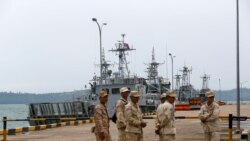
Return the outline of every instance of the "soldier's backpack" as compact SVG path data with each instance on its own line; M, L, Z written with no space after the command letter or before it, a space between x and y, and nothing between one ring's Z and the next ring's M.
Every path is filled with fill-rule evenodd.
M116 112L114 112L114 114L111 119L114 123L116 123L117 117L116 116Z

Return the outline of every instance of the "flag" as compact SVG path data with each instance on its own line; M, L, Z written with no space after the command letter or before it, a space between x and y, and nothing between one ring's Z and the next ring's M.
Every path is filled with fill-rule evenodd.
M130 49L128 44L126 43L124 43L124 49Z

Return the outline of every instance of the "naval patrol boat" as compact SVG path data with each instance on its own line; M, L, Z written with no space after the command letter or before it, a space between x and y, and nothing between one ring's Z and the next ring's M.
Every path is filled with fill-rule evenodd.
M196 90L190 82L190 75L192 71L192 69L191 69L186 66L184 66L183 69L179 70L182 72L182 75L176 75L175 80L176 78L176 89L177 97L175 107L176 110L190 110L199 109L201 106L200 96L198 91Z
M128 67L128 64L126 56L135 49L129 46L129 44L124 41L125 34L122 34L122 41L118 41L115 45L116 46L108 51L115 53L118 59L118 69L113 72L110 68L111 64L105 59L104 48L100 55L101 59L100 63L101 71L100 76L95 75L89 84L91 88L88 94L84 94L84 100L80 100L80 99L67 102L49 103L33 103L29 104L29 118L53 118L76 117L92 117L94 112L94 108L98 101L98 94L101 90L105 90L109 95L107 106L108 110L109 117L113 116L116 101L120 98L120 88L127 87L131 90L136 90L140 92L141 96L140 95L139 105L143 113L149 113L154 112L158 106L160 102L160 95L165 92L169 90L170 86L170 82L165 78L158 76L158 66L164 63L156 63L154 50L153 48L152 54L152 58L151 62L146 64L147 66L147 78L140 77L136 75L132 75ZM31 121L29 125L35 125L56 123L61 121L55 120L47 120L45 121Z
M154 49L153 47L151 62L144 64L147 66L146 71L148 75L147 74L146 85L146 95L143 95L142 99L139 104L140 104L141 110L144 112L154 112L160 103L161 102L160 99L161 94L165 93L170 90L170 82L168 79L158 75L158 67L165 63L160 63L156 61L156 58Z
M115 52L117 56L119 61L118 65L118 69L115 73L108 69L110 65L105 61L105 57L106 56L102 55L102 62L101 66L102 70L102 75L98 77L96 75L90 84L92 92L90 97L98 98L98 92L102 90L106 90L109 94L108 104L107 109L108 107L108 113L110 117L114 114L114 110L116 101L120 98L120 88L124 87L128 87L128 89L132 90L136 90L140 92L141 96L140 95L139 105L143 113L150 113L155 111L160 102L160 95L168 90L169 90L170 84L168 80L158 76L158 66L161 64L155 61L154 48L152 54L152 62L145 64L149 67L147 67L148 78L140 77L136 75L132 75L128 67L128 63L126 57L129 54L127 53L136 50L128 45L129 44L124 42L124 38L125 34L122 34L122 40L115 44L115 48L108 51Z
M105 60L104 52L102 52L101 56L100 56L102 60L100 64L101 70L101 76L94 76L90 83L91 87L91 92L90 97L95 97L96 101L98 98L98 93L102 90L106 90L109 95L107 106L108 110L108 113L110 117L114 114L114 107L116 102L120 97L120 88L124 87L128 87L129 90L136 90L140 92L143 96L146 92L146 82L145 78L134 75L131 74L128 68L128 64L126 56L127 56L129 52L133 51L136 49L130 47L129 44L124 41L125 34L122 34L122 41L118 41L115 45L115 47L108 51L113 52L114 52L118 58L118 70L114 72L108 68L111 64L107 63L106 58Z

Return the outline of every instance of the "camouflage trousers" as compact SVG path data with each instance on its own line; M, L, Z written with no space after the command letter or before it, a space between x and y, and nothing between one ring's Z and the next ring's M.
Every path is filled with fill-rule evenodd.
M118 129L118 141L128 141L126 137L126 134L125 129Z
M138 133L134 133L126 132L126 136L128 141L143 141L143 134Z
M205 137L205 141L220 141L220 136L219 132L204 132Z
M106 130L104 131L105 135L105 138L103 139L101 139L99 135L101 133L95 132L96 140L97 141L112 141L111 138L111 137L108 130Z
M175 141L175 135L173 134L161 134L159 137L159 141Z

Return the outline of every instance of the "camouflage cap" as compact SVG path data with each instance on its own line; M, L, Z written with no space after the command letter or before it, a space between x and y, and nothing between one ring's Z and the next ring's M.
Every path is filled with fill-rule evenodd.
M164 93L161 95L161 99L164 98L166 98L166 93Z
M136 97L140 97L140 95L138 91L131 91L130 97L131 96Z
M166 94L166 96L172 97L176 97L176 92L174 91L168 91Z
M205 96L208 97L214 97L215 96L214 92L210 91L209 91L205 93Z
M126 87L122 87L121 89L120 87L120 93L127 92L131 91Z
M102 90L101 92L100 90L99 97L104 97L108 95L108 93L107 92Z

